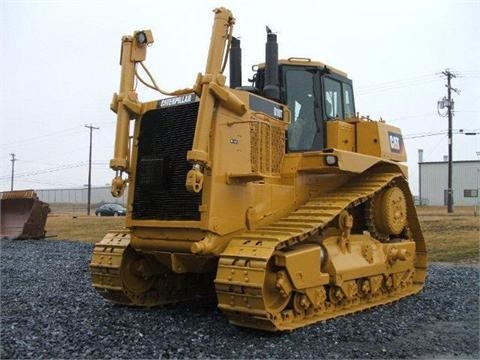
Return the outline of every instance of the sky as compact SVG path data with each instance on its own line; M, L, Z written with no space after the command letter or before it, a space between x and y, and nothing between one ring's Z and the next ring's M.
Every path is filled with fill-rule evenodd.
M401 128L404 136L413 193L418 193L418 149L424 149L424 161L441 161L448 151L446 130L449 122L438 114L436 102L446 95L445 79L440 73L448 68L458 76L451 83L462 92L453 94L455 105L453 147L453 160L476 160L480 158L480 28L478 20L480 0L466 1L315 1L297 0L293 2L236 0L106 1L0 0L0 178L0 190L9 190L11 183L11 153L16 154L14 189L36 189L82 187L88 182L89 130L84 126L90 124L100 128L93 132L92 186L108 185L115 173L107 167L113 152L116 115L109 110L112 94L118 90L120 69L118 64L121 37L140 29L152 29L155 42L148 50L146 63L160 87L170 90L192 86L198 72L204 71L215 7L223 6L231 9L236 19L234 34L242 40L244 86L251 75L251 65L264 61L265 24L278 34L280 58L307 57L346 71L353 81L357 111ZM142 102L160 98L159 94L139 87L138 91ZM460 129L479 133L475 136L463 135Z

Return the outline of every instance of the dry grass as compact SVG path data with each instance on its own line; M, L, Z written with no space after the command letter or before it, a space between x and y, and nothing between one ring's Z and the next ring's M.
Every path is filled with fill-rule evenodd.
M81 215L63 214L53 214L48 217L46 226L47 236L54 236L58 239L65 239L93 243L95 243L101 240L105 234L111 230L119 229L124 227L125 221L125 217L101 217Z
M429 261L465 262L474 263L479 263L480 233L480 217L474 216L472 207L455 207L453 214L448 214L445 207L419 207L417 210L427 245Z
M473 217L473 208L455 208L454 214L447 214L446 207L419 207L417 209L424 234L427 244L429 261L479 263L480 234L480 217ZM121 217L100 217L80 215L64 212L62 213L52 213L47 220L47 235L57 235L56 238L73 240L94 243L102 239L108 231L123 228L125 219Z

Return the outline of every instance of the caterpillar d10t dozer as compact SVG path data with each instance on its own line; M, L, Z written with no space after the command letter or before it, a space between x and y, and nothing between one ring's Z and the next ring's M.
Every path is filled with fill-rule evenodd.
M0 192L0 215L1 221L0 238L3 239L5 238L14 240L33 239L45 238L45 226L48 214L50 209L48 204L39 200L37 194L32 190L18 190L12 191Z
M111 192L118 196L129 183L126 229L109 233L95 246L90 266L93 285L105 298L115 303L149 307L216 294L219 308L233 324L272 331L289 330L394 301L422 290L426 275L426 249L407 181L406 155L400 130L381 121L372 121L356 115L351 81L345 73L322 63L303 58L278 59L276 35L267 28L265 63L256 66L251 86L241 86L241 51L238 39L232 36L234 19L229 9L214 9L215 17L205 73L198 75L193 88L179 90L158 101L140 102L134 89L135 79L161 92L144 64L147 46L154 41L150 31L139 31L122 39L120 92L114 95L111 107L117 115L115 151L109 166L116 172ZM230 86L225 85L226 77L222 74L230 54ZM140 65L150 79L147 83L138 73ZM132 119L135 123L133 135L128 132Z

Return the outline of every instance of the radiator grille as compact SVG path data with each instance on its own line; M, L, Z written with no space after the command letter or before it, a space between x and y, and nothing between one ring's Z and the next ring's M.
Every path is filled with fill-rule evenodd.
M257 172L266 175L278 175L280 172L281 164L284 154L285 132L283 124L279 125L274 123L268 123L260 121L254 117L250 126L251 146L251 156L252 172Z
M142 118L140 128L134 198L132 218L146 220L200 220L199 206L201 201L201 194L186 192L185 185L186 174L192 166L186 160L187 151L191 149L194 135L198 110L198 102L187 104L153 110L146 113Z

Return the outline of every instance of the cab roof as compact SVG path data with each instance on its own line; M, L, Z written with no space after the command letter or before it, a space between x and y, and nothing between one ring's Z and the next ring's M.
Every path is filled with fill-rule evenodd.
M309 66L323 68L327 69L332 72L336 74L344 77L348 77L346 73L338 69L321 62L317 61L313 61L309 58L295 57L291 57L287 59L281 59L278 61L280 66L281 65L304 66ZM261 63L256 66L259 68L264 68L266 63Z

